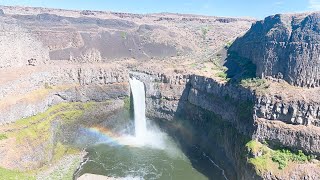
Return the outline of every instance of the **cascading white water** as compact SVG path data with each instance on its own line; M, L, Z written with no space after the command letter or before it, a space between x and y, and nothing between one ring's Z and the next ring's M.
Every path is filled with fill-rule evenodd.
M135 135L137 139L140 143L143 143L147 137L146 138L147 130L146 125L145 106L145 92L144 83L138 80L133 77L134 78L130 78L129 81L133 97L134 112L135 124Z

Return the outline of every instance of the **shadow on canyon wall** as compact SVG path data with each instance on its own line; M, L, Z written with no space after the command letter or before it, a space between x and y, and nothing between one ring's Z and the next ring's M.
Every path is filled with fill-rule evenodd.
M229 50L225 49L226 52L227 50L225 59L223 59L223 67L224 65L227 69L226 74L227 74L227 78L229 78L231 83L237 83L241 82L241 80L245 79L249 79L256 78L256 72L257 66L250 60L246 58L244 58L240 56L236 52Z
M237 110L235 119L226 120L215 113L194 105L189 102L188 99L191 88L192 88L189 82L183 92L178 104L177 110L174 114L174 121L160 120L157 121L162 129L165 129L169 135L173 137L180 145L186 156L190 159L193 166L196 169L211 180L229 179L230 180L243 179L251 176L254 179L259 179L255 174L251 167L246 162L246 151L245 144L250 140L254 130L253 119L252 115L253 107L253 103L246 103L227 97L214 97L215 100L210 103L218 103L223 102L230 106L230 109L225 109L225 112L219 112L222 113L228 113L236 108Z

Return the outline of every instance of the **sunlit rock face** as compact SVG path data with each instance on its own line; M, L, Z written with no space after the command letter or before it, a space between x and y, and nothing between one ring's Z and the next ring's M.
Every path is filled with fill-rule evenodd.
M320 86L320 72L319 74L320 64L320 13L312 13L310 14L301 14L279 15L270 16L262 21L256 22L246 34L242 37L237 39L231 47L229 52L233 52L242 57L251 60L257 67L256 75L260 77L271 76L279 78L282 78L293 85L311 87Z
M250 26L255 20L242 18L234 18L212 17L177 14L148 14L144 15L124 13L119 13L96 11L78 11L55 9L20 7L9 7L1 6L0 17L1 24L14 24L28 33L29 38L24 37L19 39L11 38L15 40L10 44L16 45L22 40L26 40L25 46L28 48L30 39L36 43L28 51L40 54L45 54L47 59L54 60L68 60L76 62L108 62L116 60L133 59L143 60L158 59L164 59L172 57L199 57L208 58L208 54L219 51L227 42L231 41L240 34L248 30ZM15 31L3 29L4 33L16 32ZM44 52L37 52L43 49ZM1 45L5 46L6 42Z

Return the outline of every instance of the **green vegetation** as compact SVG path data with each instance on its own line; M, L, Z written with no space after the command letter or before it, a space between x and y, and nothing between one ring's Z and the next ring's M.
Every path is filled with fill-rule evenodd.
M228 69L225 67L218 64L214 62L214 67L215 67L214 69L219 72L216 72L215 76L222 78L226 80L230 80L227 78L227 73L226 73Z
M0 141L8 138L6 134L0 134Z
M19 120L15 123L11 125L13 129L17 130L9 133L10 136L16 137L17 141L20 142L28 141L33 142L33 141L38 142L43 142L49 139L50 135L50 130L51 124L53 120L61 120L60 122L63 124L68 124L72 123L84 114L85 111L91 108L93 104L91 102L87 103L62 103L54 106L50 108L45 112L31 117Z
M226 43L225 47L226 49L230 48L233 43L233 41L230 41Z
M123 39L127 39L127 32L121 32L121 36Z
M44 85L44 88L47 89L54 89L49 85L50 84L46 82Z
M218 62L221 60L218 60L222 57L218 57L219 54L216 55L218 56L214 58L210 61L213 63L213 68L212 66L211 70L215 70L216 71L215 76L218 77L228 80L227 75L227 73L226 73L228 69L227 67L223 66Z
M3 180L35 180L36 178L31 175L29 175L26 173L16 171L5 169L0 167L0 179Z
M19 152L20 147L24 150L21 153L31 153L33 149L40 147L44 154L48 154L48 156L43 157L43 155L36 156L34 162L22 162L21 165L32 171L22 172L0 168L0 180L4 179L5 180L24 180L35 179L36 176L40 176L43 174L46 179L73 179L73 174L81 161L82 156L79 149L71 145L66 144L64 140L67 139L65 135L62 131L67 131L75 127L79 124L86 125L93 123L101 119L92 111L103 106L110 105L110 101L97 103L95 102L79 103L81 102L63 103L53 106L44 112L31 117L18 120L14 123L6 125L6 129L9 129L4 134L0 134L0 140L9 138L16 145L8 147L14 149L14 152L17 152L17 158L24 155ZM124 100L126 105L130 107L130 98L128 97ZM88 122L86 117L92 118Z
M54 154L53 161L57 161L61 159L62 157L66 155L79 153L79 150L69 146L65 145L60 142L58 142L55 146L54 150Z
M194 68L198 66L197 65L196 63L192 63L191 66L192 67Z
M52 133L52 125L55 124L55 128L56 134L59 134L62 126L67 126L69 127L81 121L81 118L86 112L95 107L94 102L83 103L76 102L72 103L63 103L53 106L46 111L37 115L27 118L21 119L12 124L8 125L9 131L5 134L0 134L0 139L12 138L16 139L17 146L11 148L17 148L22 147L24 148L38 146L42 146L45 152L54 156L51 158L40 160L43 165L41 168L28 173L29 174L36 174L48 168L46 164L59 162L65 155L71 155L78 154L80 150L65 144L57 139L54 142L50 141L54 133ZM26 180L31 179L35 179L34 177L17 171L7 170L0 167L0 179L20 179ZM58 177L53 179L68 179L72 179L73 173L80 161L80 159L72 165L68 165L68 168L58 172L51 177Z
M216 75L217 76L224 79L227 79L227 75L226 72L222 71L223 72L217 72Z
M261 174L267 171L271 171L281 170L287 167L287 166L290 162L303 163L310 161L310 160L314 157L305 155L302 151L295 152L289 151L291 150L285 149L273 150L266 146L266 145L254 140L252 140L246 144L246 147L249 153L254 155L254 157L249 158L248 161L250 163L254 166L257 172Z
M298 152L299 153L293 153L290 151L286 149L281 149L283 150L277 150L272 153L272 159L273 161L278 163L279 165L279 169L284 169L287 165L289 161L295 162L299 162L301 163L306 162L310 160L311 160L311 156L308 156L304 154L300 149Z
M124 101L124 107L126 110L130 110L130 97L129 96L125 98Z
M209 27L202 27L201 30L202 34L202 38L205 39L207 34L209 31Z
M240 81L240 85L244 87L251 88L259 88L266 89L270 86L267 84L265 79L255 78L246 78L248 79L243 79Z

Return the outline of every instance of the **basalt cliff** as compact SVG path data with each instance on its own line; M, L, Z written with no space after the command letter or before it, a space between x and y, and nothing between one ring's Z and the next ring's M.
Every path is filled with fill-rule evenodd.
M112 113L130 105L130 90L127 78L133 76L145 83L147 116L156 120L159 125L179 142L187 155L190 148L199 148L214 160L223 169L228 179L319 179L320 131L320 106L318 69L320 36L319 32L320 14L316 13L271 16L262 21L240 18L229 18L174 14L149 14L145 15L94 11L75 11L54 9L19 7L1 7L1 40L0 47L2 51L0 63L0 157L0 170L5 169L24 172L30 170L43 169L37 172L37 178L42 178L51 174L62 164L70 168L76 169L81 160L68 147L64 147L62 143L71 139L61 137L57 129L68 130L80 124L89 124L109 118ZM50 163L56 165L44 171ZM61 155L60 151L63 146L65 153ZM202 170L200 165L194 167ZM214 177L206 174L209 179Z
M304 87L319 87L319 44L320 38L319 13L311 13L309 14L285 15L276 15L268 17L263 21L258 22L242 37L237 39L230 50L243 58L246 58L253 62L257 67L256 75L260 77L270 76L275 77L282 78L292 85Z

